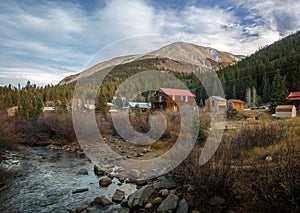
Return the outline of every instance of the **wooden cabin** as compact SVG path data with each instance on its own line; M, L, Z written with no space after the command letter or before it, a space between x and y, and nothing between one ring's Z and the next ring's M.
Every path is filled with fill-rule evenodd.
M188 90L179 89L167 88L160 88L159 90L155 92L151 98L151 109L152 111L156 111L161 110L159 111L165 110L178 111L180 106L184 104L193 104L194 102L195 95L191 92Z
M287 99L296 107L296 110L300 110L300 92L291 92L288 97Z
M205 100L205 108L206 112L221 113L225 113L227 110L227 100L225 98L218 96L212 96Z
M239 111L245 110L244 109L244 101L240 100L233 99L229 99L227 103L228 110L229 109L235 109Z
M296 117L296 109L294 105L278 105L275 109L275 111L276 117L281 118L291 118Z
M131 111L136 111L134 110L138 107L140 108L142 112L146 112L146 111L151 109L151 105L150 103L142 102L128 102L129 108Z

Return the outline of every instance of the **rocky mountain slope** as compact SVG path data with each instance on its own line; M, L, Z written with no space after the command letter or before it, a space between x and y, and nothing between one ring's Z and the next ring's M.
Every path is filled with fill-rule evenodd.
M213 69L217 70L221 68L229 65L234 64L244 58L243 56L239 55L234 55L230 53L218 51L218 50L208 47L204 47L189 43L181 42L177 42L165 46L157 50L148 53L142 54L123 56L117 57L107 61L102 62L94 66L87 69L80 73L66 77L58 85L63 85L72 83L76 81L79 77L86 77L91 75L99 71L103 70L107 68L112 67L119 65L124 65L129 63L152 59L163 59L163 63L160 61L157 62L156 67L161 70L169 70L177 72L189 72L185 65L197 66L201 68L208 69Z

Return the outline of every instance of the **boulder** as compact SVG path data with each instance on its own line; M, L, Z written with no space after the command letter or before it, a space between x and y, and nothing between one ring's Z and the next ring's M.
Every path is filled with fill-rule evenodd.
M141 172L138 170L134 169L130 169L129 172L129 176L133 178L139 178L141 176Z
M165 200L162 201L162 202L157 209L158 212L167 212L171 210L173 210L177 208L178 198L175 194L171 193L170 193Z
M105 197L103 196L99 197L97 197L95 198L93 203L98 206L104 207L110 205L114 204L111 202L113 201L111 201Z
M144 208L147 209L151 209L153 206L153 204L151 203L147 203Z
M159 191L159 194L163 196L166 196L170 194L168 193L170 193L168 189L163 189Z
M143 207L143 204L146 198L150 197L155 190L154 189L152 185L146 185L136 191L128 197L128 206L131 208L135 206L138 206Z
M105 176L103 177L99 180L99 182L100 186L105 187L111 184L112 183L112 179L106 176Z
M152 202L153 205L160 204L162 202L162 198L160 197L156 197Z
M176 188L177 184L172 180L166 179L164 179L160 181L156 181L154 184L154 188L157 189L171 189Z
M117 203L121 203L122 201L125 197L125 192L121 190L117 189L116 190L112 198L112 201Z
M181 199L183 200L180 200L178 204L178 208L176 212L177 213L187 213L188 211L188 204L186 200L185 199Z
M94 165L94 173L97 175L105 175L106 173L106 169L97 165Z
M88 175L88 170L86 169L82 169L75 174L77 175Z

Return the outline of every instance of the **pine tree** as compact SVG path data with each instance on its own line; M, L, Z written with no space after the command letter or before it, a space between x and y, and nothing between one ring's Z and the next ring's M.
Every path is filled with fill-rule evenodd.
M106 116L108 111L107 104L106 96L105 95L102 86L100 90L100 91L97 96L96 98L95 107L95 111L96 113L100 113L104 116Z
M269 79L266 78L264 82L263 90L263 94L262 99L264 103L265 101L265 103L270 101L270 89L271 91L270 86Z
M297 61L297 56L294 49L291 52L289 60L290 64L290 68L287 73L287 79L288 87L290 91L299 91L300 89L300 74Z
M272 84L271 100L270 107L270 111L273 113L275 113L275 109L277 105L282 105L287 103L287 99L286 98L288 94L288 92L284 78L281 76L279 71L278 70L274 77Z

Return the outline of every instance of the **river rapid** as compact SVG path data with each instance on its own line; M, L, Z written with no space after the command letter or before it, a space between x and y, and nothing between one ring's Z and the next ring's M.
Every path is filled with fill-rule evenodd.
M88 207L95 197L104 196L111 200L116 188L125 191L126 197L136 190L136 186L132 184L121 184L118 179L114 178L112 184L107 187L103 187L99 186L99 177L93 173L94 164L89 162L85 156L76 153L63 150L54 150L38 147L31 148L25 147L21 147L19 152L6 152L5 157L5 161L0 164L2 171L7 171L15 174L15 179L9 183L9 187L0 192L0 212L72 212L79 208ZM104 210L93 210L96 212L126 212L129 210L115 204ZM88 175L75 175L80 169L88 169ZM78 189L83 188L88 188L88 191L80 193L71 193Z

